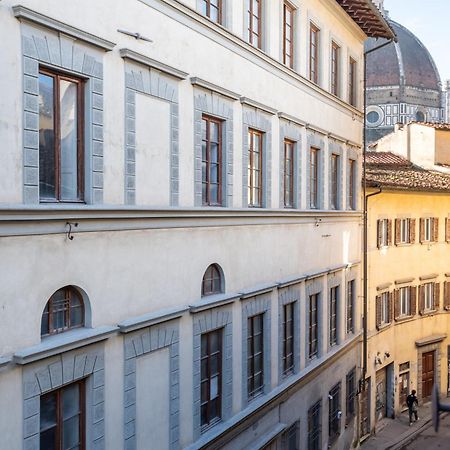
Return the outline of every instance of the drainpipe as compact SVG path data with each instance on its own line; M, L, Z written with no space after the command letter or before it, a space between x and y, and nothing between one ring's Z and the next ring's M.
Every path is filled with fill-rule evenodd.
M367 123L367 116L366 112L367 102L367 95L366 91L367 85L367 55L375 51L379 50L396 41L396 38L393 38L378 46L364 52L363 71L364 106L363 149L363 192L364 200L363 223L363 353L362 388L364 391L366 385L365 381L367 372L368 322L368 235L368 198L381 193L381 191L367 195L366 168L367 135L366 131Z

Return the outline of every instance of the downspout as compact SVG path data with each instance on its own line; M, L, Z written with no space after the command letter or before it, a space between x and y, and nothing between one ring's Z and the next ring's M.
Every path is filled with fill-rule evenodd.
M367 135L366 131L367 123L367 116L366 112L367 104L367 55L384 47L396 41L396 38L393 38L378 46L364 52L363 69L363 73L364 77L363 81L364 97L364 105L363 109L364 113L363 132L363 190L364 201L363 222L363 356L362 385L363 383L362 389L365 389L366 384L365 382L367 371L368 324L368 237L368 198L375 195L378 195L382 191L367 195L366 168Z

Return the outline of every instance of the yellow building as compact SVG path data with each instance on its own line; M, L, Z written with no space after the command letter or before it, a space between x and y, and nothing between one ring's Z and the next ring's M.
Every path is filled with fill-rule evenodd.
M450 389L450 219L450 175L422 168L399 156L389 152L367 152L367 194L375 194L368 198L368 344L366 384L369 388L367 401L362 403L362 435L372 432L384 417L394 417L406 407L406 397L412 389L416 389L420 404L429 399L434 381L438 384L441 394L446 396Z

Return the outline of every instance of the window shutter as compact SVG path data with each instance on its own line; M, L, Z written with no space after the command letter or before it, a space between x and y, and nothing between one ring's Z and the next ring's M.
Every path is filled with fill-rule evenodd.
M440 300L440 284L441 283L438 282L434 283L434 308L435 310L439 310Z
M425 306L425 290L423 285L422 285L420 286L419 287L419 314L421 314L421 316L424 312Z
M393 321L394 317L394 308L393 293L391 292L390 291L388 299L389 302L388 307L389 316L388 318L390 324Z
M444 309L446 310L450 310L450 282L446 281L445 283L444 281Z
M439 230L439 218L433 218L433 236L432 241L434 242L438 242L439 238L439 234L438 236Z
M413 244L415 243L416 237L416 231L415 229L416 219L410 219L410 243Z
M381 315L382 307L381 300L381 296L376 296L376 325L377 329L379 329L381 324Z
M387 224L387 241L388 246L391 246L392 244L392 220L390 219L388 219Z
M422 243L424 242L425 233L424 220L423 218L420 218L419 225L419 242Z
M397 289L395 289L393 295L394 293L394 319L396 320L400 315L400 299L399 290Z
M450 218L446 218L446 238L446 242L450 242Z
M400 243L401 237L401 223L400 219L395 219L395 245L397 245Z
M417 312L417 287L414 286L410 288L410 306L411 316L415 316Z
M381 248L381 238L382 224L382 220L377 220L377 247L380 248Z

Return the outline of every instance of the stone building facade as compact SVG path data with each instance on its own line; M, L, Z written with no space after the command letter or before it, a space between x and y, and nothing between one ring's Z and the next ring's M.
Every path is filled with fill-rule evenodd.
M0 3L0 66L9 68L0 77L0 283L0 447L10 450L81 448L87 450L300 448L349 448L356 435L355 394L360 372L360 185L363 114L362 69L363 43L368 35L391 36L390 28L369 0L356 12L347 2L310 0L244 2L185 0L70 1L4 0Z

